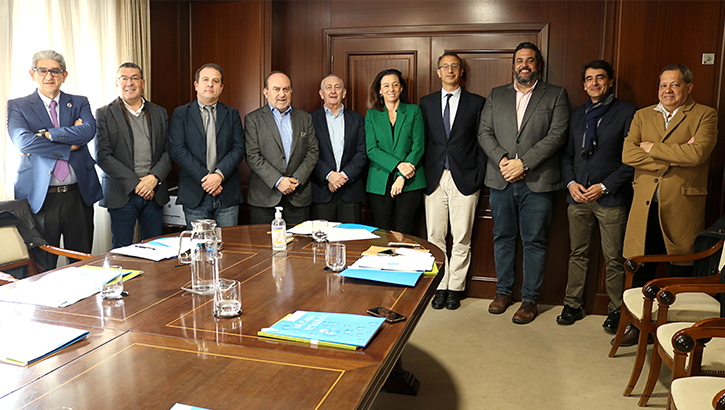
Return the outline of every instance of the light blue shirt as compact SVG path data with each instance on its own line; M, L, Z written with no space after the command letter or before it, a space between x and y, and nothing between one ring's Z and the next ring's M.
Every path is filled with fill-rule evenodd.
M326 120L331 143L336 164L336 171L339 172L341 168L341 161L344 149L344 133L345 129L344 112L344 106L343 106L336 115L325 106L324 109L326 116Z
M285 155L286 163L287 165L290 159L293 133L291 118L291 111L292 109L291 104L284 113L280 113L277 109L268 104L276 123L281 139ZM275 188L281 182L282 176L276 181Z

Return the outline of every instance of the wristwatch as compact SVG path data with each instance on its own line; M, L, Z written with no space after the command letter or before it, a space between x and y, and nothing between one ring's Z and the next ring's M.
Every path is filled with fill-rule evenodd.
M600 183L600 184L603 194L608 194L609 192L609 191L606 186L602 183Z

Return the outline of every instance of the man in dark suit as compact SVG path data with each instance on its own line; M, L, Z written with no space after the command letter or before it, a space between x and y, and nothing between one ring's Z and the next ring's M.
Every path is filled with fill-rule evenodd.
M171 168L167 139L168 115L166 109L143 99L145 81L141 68L135 63L128 62L121 65L117 71L116 84L120 97L96 111L97 124L96 157L102 171L104 198L99 205L109 208L114 248L130 245L133 241L134 228L138 220L142 240L162 235L162 225L163 207L169 200L166 178Z
M569 325L583 317L582 299L589 262L589 247L594 223L598 221L602 249L605 260L605 283L610 302L608 308L609 314L603 325L605 331L614 334L618 326L623 293L624 277L622 249L628 210L632 194L631 183L635 169L622 163L622 146L637 108L633 105L615 98L612 87L614 80L614 70L607 61L595 60L585 65L582 72L584 89L590 97L587 102L571 113L569 138L561 156L562 177L568 188L568 213L571 253L569 259L568 280L562 313L556 319L558 324Z
M238 224L239 204L243 202L238 167L245 155L244 131L239 111L218 101L223 89L223 71L221 67L209 62L196 71L194 83L198 99L175 109L169 127L169 146L171 157L179 166L179 186L177 204L183 204L187 228L191 229L191 221L203 219L215 219L218 226L233 226Z
M362 221L362 202L365 197L365 184L364 173L367 163L367 159L363 115L351 110L346 110L342 103L346 95L346 91L343 80L332 73L321 81L320 96L324 103L323 107L311 112L312 122L318 142L319 150L319 158L312 176L312 218L333 221L358 223Z
M517 232L521 232L524 258L522 292L522 304L513 317L513 322L519 324L531 323L538 313L537 304L546 262L547 233L551 217L555 191L562 188L558 151L564 145L569 118L567 90L539 81L544 65L543 56L534 44L525 41L515 48L513 63L514 83L492 89L483 110L479 132L479 141L488 158L485 183L490 189L490 201L494 222L494 254L497 277L496 299L489 306L489 313L502 314L512 302L512 288L514 280L514 266Z
M318 160L318 145L310 114L304 111L291 107L292 87L288 76L280 72L272 72L265 80L263 92L267 100L267 104L245 116L247 155L247 162L251 170L249 181L248 201L250 205L250 220L252 224L269 224L274 218L274 206L284 207L283 217L288 224L294 225L310 218L310 205L312 201L310 176Z
M456 53L446 52L438 58L438 75L442 83L442 90L423 97L420 102L426 130L425 171L427 185L425 199L426 223L428 240L447 253L446 239L450 222L452 238L452 252L445 265L444 275L432 301L432 308L453 310L459 307L471 258L471 237L476 208L485 171L486 157L477 141L481 112L486 100L481 96L467 92L460 85L463 72L462 60Z
M22 155L15 186L15 198L27 199L46 240L52 245L59 246L61 234L66 248L88 253L92 250L94 219L93 204L102 198L102 191L95 169L95 162L88 151L87 144L95 136L96 124L86 97L62 93L60 89L68 74L63 56L51 50L36 52L32 60L31 76L38 86L37 91L25 97L8 101L8 133ZM54 268L58 257L52 256L48 268Z

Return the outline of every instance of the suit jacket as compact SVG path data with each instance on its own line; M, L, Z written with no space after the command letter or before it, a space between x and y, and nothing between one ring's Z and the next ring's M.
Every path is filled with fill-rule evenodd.
M193 208L198 207L206 193L201 186L201 179L209 173L206 164L206 133L204 128L198 101L194 101L175 109L169 127L169 150L171 157L179 166L179 186L177 203ZM223 189L219 197L222 203L228 207L242 203L241 186L238 167L245 155L245 147L244 132L238 110L217 101L216 132L217 168L224 175Z
M695 238L705 227L704 223L710 155L717 141L717 114L715 109L696 103L691 95L670 121L669 127L665 130L663 115L651 106L636 111L629 133L624 142L623 162L634 167L634 196L626 230L623 254L625 258L644 254L649 207L656 191L659 187L659 218L668 255L692 253ZM640 142L654 142L649 154L639 148ZM693 136L695 142L687 144Z
M97 124L96 157L99 165L102 170L102 184L104 196L99 205L112 209L117 209L125 206L140 181L134 170L134 141L125 106L121 98L117 99L96 111ZM158 204L163 206L169 201L168 188L166 178L171 168L171 161L169 157L167 132L168 126L168 115L166 109L148 101L144 102L144 110L148 120L151 140L151 168L149 173L155 175L161 183L154 189L154 199Z
M289 160L287 164L281 137L269 104L265 105L245 116L247 154L247 162L250 168L248 201L250 205L261 207L274 207L281 201L283 194L274 186L282 176L295 177L299 182L299 186L291 193L287 195L289 202L296 207L305 207L310 205L312 201L310 176L318 160L318 145L310 114L302 110L292 108L291 115L293 134Z
M343 112L345 126L344 139L344 148L341 160L341 167L340 172L347 174L348 180L338 191L345 202L362 202L365 197L365 176L363 172L367 164L364 123L364 116L354 111L345 108ZM331 141L324 106L311 112L312 122L318 142L319 152L319 157L312 176L312 203L328 203L332 198L333 194L328 187L326 178L329 173L336 170L336 164Z
M448 139L445 134L441 90L421 98L420 103L424 120L426 134L425 157L426 194L431 194L436 189L445 166L445 160L448 155L450 173L456 186L463 195L470 195L479 190L482 185L486 169L486 157L477 140L480 118L486 99L478 95L462 90L456 114Z
M380 195L386 195L387 182L391 173L397 176L401 174L396 168L400 162L407 162L413 164L416 168L415 176L405 181L403 192L426 188L426 184L424 167L422 161L425 145L425 136L424 125L421 108L417 105L400 103L398 107L394 135L392 135L390 122L387 108L381 112L374 108L368 110L365 120L365 128L367 151L370 162L366 191Z
M15 185L15 199L27 199L34 214L41 210L45 200L53 170L58 159L68 160L76 175L81 196L86 204L91 205L102 198L102 191L95 168L95 162L91 156L86 144L93 139L96 129L96 122L91 112L89 103L86 97L68 94L60 92L59 103L59 128L54 128L50 117L37 91L28 96L8 101L8 132L13 142L23 155L18 170L18 175ZM48 129L51 136L50 140L35 135L40 129ZM84 122L77 126L72 125L80 118ZM71 145L80 145L77 150L71 152Z
M486 187L502 190L509 184L500 173L499 164L503 156L513 160L517 155L530 169L523 180L532 192L547 192L562 189L558 150L566 143L566 132L569 121L569 109L566 89L539 81L535 87L523 117L520 130L518 130L516 112L516 91L513 83L492 89L483 110L478 138L481 145L488 158L485 180Z
M632 194L631 183L634 172L632 167L622 163L622 150L623 142L629 131L631 121L637 109L634 105L620 100L615 99L606 113L600 118L597 128L597 145L593 154L586 158L581 155L583 140L586 131L585 112L585 104L579 107L571 113L569 138L561 154L561 166L564 185L573 180L587 188L592 185L603 183L610 192L598 198L597 203L604 207L615 207L626 206L630 204ZM572 204L576 203L567 189L567 201Z

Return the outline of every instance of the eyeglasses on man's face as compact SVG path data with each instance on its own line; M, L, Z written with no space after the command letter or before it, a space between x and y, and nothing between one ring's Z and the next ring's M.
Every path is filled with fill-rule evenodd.
M129 81L133 82L134 83L139 83L142 79L140 76L136 75L130 77L126 76L119 76L116 80L122 83L125 83Z
M54 77L60 77L63 73L64 71L57 68L48 69L43 67L39 67L41 68L33 68L34 72L42 77L44 77L49 73Z
M443 64L439 66L439 69L446 70L450 69L457 70L461 68L461 65L457 64L458 63L454 63L452 64Z

